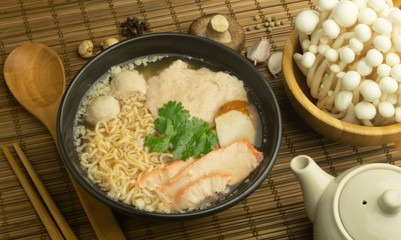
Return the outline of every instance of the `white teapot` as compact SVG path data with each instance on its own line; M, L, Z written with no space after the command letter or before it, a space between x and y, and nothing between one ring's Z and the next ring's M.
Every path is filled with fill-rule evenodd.
M299 181L302 189L306 210L309 217L314 226L314 239L335 240L346 239L363 240L378 239L382 240L389 239L401 239L401 168L393 165L381 163L374 163L357 166L350 169L344 172L336 178L326 173L315 163L313 159L305 155L300 155L291 160L290 167Z

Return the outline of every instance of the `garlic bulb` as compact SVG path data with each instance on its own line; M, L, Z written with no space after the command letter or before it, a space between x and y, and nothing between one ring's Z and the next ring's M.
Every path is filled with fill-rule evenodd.
M248 49L247 58L252 61L253 61L255 65L258 63L264 62L269 58L270 54L270 44L266 37L263 37L257 41Z
M282 58L283 52L279 51L280 52L275 52L272 54L270 56L267 62L267 66L269 71L271 72L274 77L282 70Z

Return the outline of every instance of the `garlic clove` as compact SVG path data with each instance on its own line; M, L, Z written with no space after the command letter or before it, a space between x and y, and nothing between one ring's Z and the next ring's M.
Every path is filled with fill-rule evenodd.
M103 48L104 49L105 49L119 42L119 40L115 38L108 38L103 42L101 44Z
M258 63L264 62L269 58L270 54L270 44L266 37L263 37L257 41L248 49L247 58L252 61L253 61L255 65Z
M277 52L273 52L275 53L271 54L267 62L267 66L269 71L271 72L274 77L278 77L276 75L281 72L282 68L282 60L283 52L281 51Z
M94 46L92 42L89 40L85 40L81 42L78 47L78 53L79 53L81 57L86 58L91 58L93 55Z

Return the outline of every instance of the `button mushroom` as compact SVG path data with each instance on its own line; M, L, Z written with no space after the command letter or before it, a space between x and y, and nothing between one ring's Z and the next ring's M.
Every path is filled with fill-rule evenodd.
M372 67L376 67L380 65L383 61L383 56L381 52L376 49L371 49L367 52L366 56L366 60L365 60L368 65Z
M359 10L357 6L354 2L348 1L340 1L334 8L332 14L333 12L333 18L340 26L345 27L349 27L355 24L357 20L358 16Z
M335 98L335 106L338 111L342 111L346 110L351 103L352 101L353 94L351 91L343 90L344 91L340 91Z
M381 116L383 116L385 118L389 118L394 116L395 110L394 105L387 101L382 101L384 102L380 102L378 106L378 110Z
M385 60L386 64L387 64L392 67L393 66L400 63L401 60L399 56L397 56L399 55L393 52L389 52L391 53L387 53Z
M387 64L382 64L377 67L377 73L379 77L383 77L390 76L391 70L391 66L390 66Z
M382 91L377 83L371 80L365 80L361 83L360 88L360 92L363 97L366 101L373 102L374 102L380 98L382 94Z
M309 35L314 31L316 27L319 22L319 14L317 11L313 10L305 10L298 14L298 16L296 18L295 23L295 27L301 32Z
M395 110L395 118L396 122L401 122L401 107L396 107Z
M376 107L371 103L364 101L362 101L357 104L354 109L356 117L361 120L364 125L368 126L372 126L372 123L369 121L371 120L375 117L377 110L376 112Z
M359 73L355 71L348 71L343 77L341 80L342 80L342 85L344 89L349 90L353 90L359 86L361 79L361 77Z
M324 31L330 39L334 39L337 38L340 33L341 30L339 25L332 19L328 19L322 23L322 26Z
M199 18L192 23L189 28L189 33L195 35L205 37L214 40L223 44L233 49L238 52L240 52L243 50L245 43L245 35L244 31L238 22L231 16L223 14L213 14L205 15Z
M373 22L377 19L377 15L376 11L370 8L361 8L358 15L358 20L361 24L362 23L369 25L373 24Z
M398 81L399 82L401 82L401 64L397 64L393 66L390 73L391 77L392 77Z

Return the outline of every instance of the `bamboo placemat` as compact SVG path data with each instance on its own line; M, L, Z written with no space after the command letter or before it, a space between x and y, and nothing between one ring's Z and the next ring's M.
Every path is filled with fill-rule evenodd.
M0 9L0 72L2 73L5 60L10 51L26 42L38 42L48 45L59 54L64 64L67 82L70 82L74 75L87 61L77 54L77 46L82 40L91 39L100 50L100 43L108 37L122 38L118 25L130 17L136 17L148 23L153 32L177 32L186 33L191 22L201 15L217 12L229 14L235 17L246 31L247 48L263 35L270 39L273 50L282 50L286 40L293 27L296 15L301 11L308 8L315 8L316 1L288 0L156 0L103 0L87 1L65 0L31 0L23 1L1 0ZM389 163L401 166L401 160L393 144L379 146L361 147L343 145L324 138L313 131L296 115L285 95L282 75L275 79L268 71L264 64L257 67L272 87L279 101L282 113L283 125L283 138L281 150L273 170L261 186L248 198L230 209L216 215L196 220L166 222L115 214L127 239L312 239L312 225L307 217L299 185L289 168L289 162L295 155L306 154L314 158L321 167L330 174L337 175L349 168L363 163L378 162ZM74 191L51 136L41 124L18 104L6 86L3 74L0 74L0 145L9 144L14 141L19 142L63 214L80 239L92 239L96 237ZM48 239L50 238L3 154L0 154L0 239ZM267 32L263 24L268 17L274 17L284 23Z

